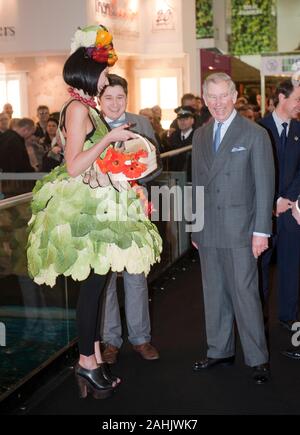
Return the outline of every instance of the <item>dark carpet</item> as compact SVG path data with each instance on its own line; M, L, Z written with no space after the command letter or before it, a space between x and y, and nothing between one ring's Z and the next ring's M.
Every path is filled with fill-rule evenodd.
M116 393L108 400L79 399L73 374L70 369L60 375L59 382L54 380L30 406L26 413L30 415L46 414L91 415L185 415L222 414L234 415L257 414L300 414L299 398L300 388L300 361L288 359L280 354L281 350L291 346L290 333L277 324L274 291L271 297L269 323L269 339L271 358L272 381L267 384L255 385L251 378L251 370L245 366L239 341L237 344L237 357L234 367L218 367L202 373L192 373L192 363L206 353L204 321L200 271L197 259L188 256L168 274L152 293L151 308L153 331L153 342L160 351L161 360L151 362L145 361L132 350L129 343L124 343L114 370L122 379L122 384Z

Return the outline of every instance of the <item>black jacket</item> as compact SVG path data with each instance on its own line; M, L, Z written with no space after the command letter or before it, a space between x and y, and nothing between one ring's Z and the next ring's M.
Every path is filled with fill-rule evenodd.
M6 132L0 135L0 171L5 172L35 172L30 163L29 157L26 149L25 142L24 138L19 135L18 133L13 130L7 130Z

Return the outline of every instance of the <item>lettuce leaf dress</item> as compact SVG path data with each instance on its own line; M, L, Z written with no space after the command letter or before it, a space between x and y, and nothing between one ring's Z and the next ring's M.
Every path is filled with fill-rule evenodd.
M145 215L143 205L133 189L118 191L110 184L104 187L98 186L94 188L84 181L86 173L76 177L70 177L67 172L65 164L55 168L41 180L37 182L33 192L33 199L31 204L32 216L29 222L29 233L27 255L29 275L39 284L46 284L53 287L59 275L70 276L75 280L84 281L93 269L96 274L105 275L110 270L120 272L125 269L130 273L134 274L143 273L148 274L152 265L159 260L162 249L162 240L155 225ZM86 138L83 150L88 149L98 143L109 130L95 109L89 107L89 114L94 126L93 130Z

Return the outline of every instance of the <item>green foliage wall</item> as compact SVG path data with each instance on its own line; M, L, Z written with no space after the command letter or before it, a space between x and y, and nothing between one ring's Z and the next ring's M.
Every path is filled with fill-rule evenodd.
M231 23L230 52L236 55L258 54L265 52L277 51L277 33L276 10L276 0L231 0L231 5L232 12Z
M214 34L213 23L213 0L196 0L196 31L197 39L208 38L213 38Z

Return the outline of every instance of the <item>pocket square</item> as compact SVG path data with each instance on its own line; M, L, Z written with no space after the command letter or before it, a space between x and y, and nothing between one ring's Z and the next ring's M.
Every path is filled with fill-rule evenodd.
M246 151L246 148L242 146L238 147L236 147L232 148L231 152L235 152Z

